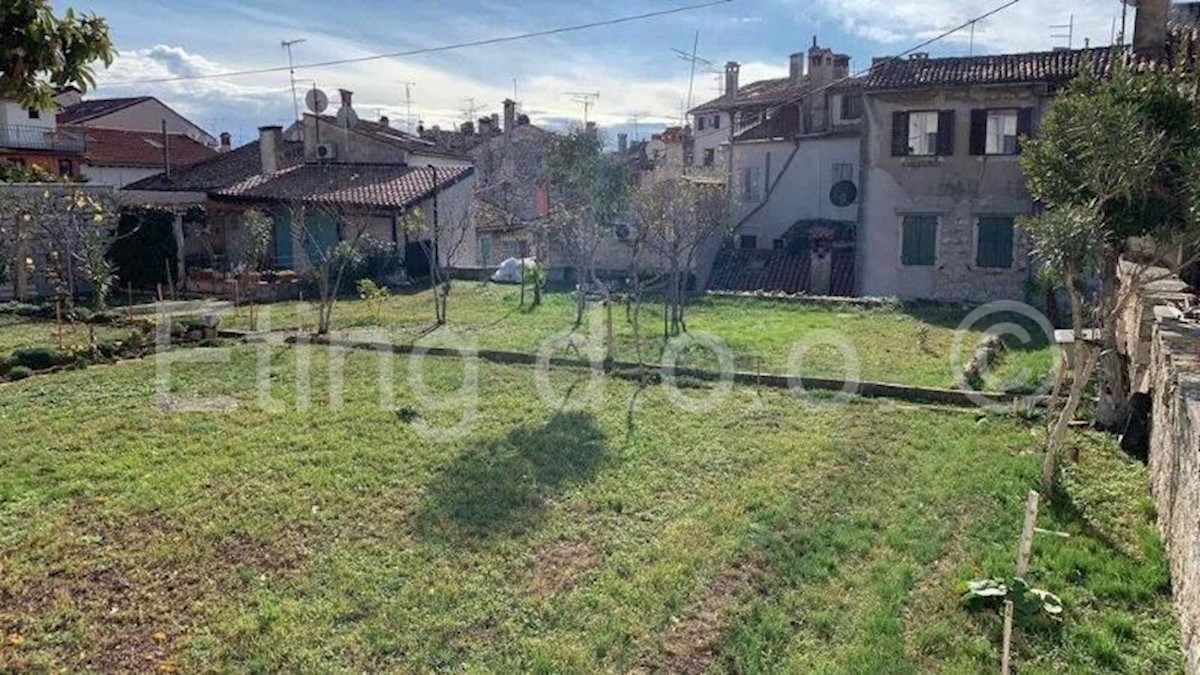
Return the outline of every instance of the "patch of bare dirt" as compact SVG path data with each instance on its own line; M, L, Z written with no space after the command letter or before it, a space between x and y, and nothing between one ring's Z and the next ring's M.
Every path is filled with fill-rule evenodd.
M575 588L584 574L596 567L599 562L599 556L589 543L581 542L558 541L535 552L533 556L533 568L531 572L530 587L539 596L546 597L569 592Z
M756 593L759 579L763 576L762 563L755 558L747 558L726 569L711 582L697 606L686 616L673 623L666 636L662 654L651 662L644 660L643 664L649 671L690 674L705 672L716 659L716 649L729 623L728 609Z

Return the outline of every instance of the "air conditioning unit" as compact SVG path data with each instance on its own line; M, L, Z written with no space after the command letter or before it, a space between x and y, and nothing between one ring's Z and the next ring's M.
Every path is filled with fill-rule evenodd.
M618 240L623 242L631 240L635 233L632 225L627 223L618 223L615 228L615 233Z
M317 158L323 160L334 159L336 156L336 146L333 144L325 143L317 144Z

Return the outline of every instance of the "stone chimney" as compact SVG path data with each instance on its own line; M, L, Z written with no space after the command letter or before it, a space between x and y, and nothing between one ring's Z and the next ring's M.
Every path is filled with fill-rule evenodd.
M840 80L850 77L850 56L842 54L835 54L833 58L833 75L835 80Z
M485 137L489 137L493 134L492 117L481 117L478 121L477 127L479 135Z
M503 110L504 120L503 131L507 133L513 130L516 124L516 102L510 99L503 100Z
M1170 11L1170 0L1137 0L1132 47L1135 55L1144 58L1159 60L1166 56L1166 33L1167 23Z
M276 125L259 127L260 161L261 173L265 174L277 172L281 166L282 134L282 127Z
M808 51L808 76L810 87L822 87L833 81L834 75L834 58L831 50L819 47L817 43L817 39L814 35L812 45Z
M725 95L730 100L736 100L738 97L740 64L735 61L730 61L725 64Z
M464 135L474 135L475 131L475 124L470 121L466 121L461 123L459 131Z
M231 151L231 134L228 132L221 132L219 136L220 140L218 151L223 153Z
M618 152L623 155L627 153L628 149L628 134L623 132L618 134Z
M348 128L352 127L357 123L359 119L357 114L352 107L352 100L353 92L345 89L339 89L339 93L341 101L341 106L336 115L337 122L344 128Z
M386 115L382 115L379 120L379 124L385 127L390 127L390 120Z
M805 56L802 52L794 53L789 56L789 80L794 85L800 83L804 75L804 64Z
M596 122L592 121L588 121L585 125L585 133L593 136L597 134L597 127Z
M491 121L491 128L493 133L497 133L501 131L500 120L500 115L497 113L492 113L490 117Z

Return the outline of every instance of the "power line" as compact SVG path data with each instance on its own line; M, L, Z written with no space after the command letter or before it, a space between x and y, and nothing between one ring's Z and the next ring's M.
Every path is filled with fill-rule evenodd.
M1009 1L989 11L907 49L893 56L881 58L868 67L834 80L820 87L801 93L795 98L764 109L759 113L764 116L788 106L798 103L804 99L847 81L855 79L869 73L883 64L901 60L904 57L916 52L982 20L990 17L1021 2L1021 0L1009 0ZM700 135L693 136L693 140L710 136L719 133L724 130L716 130ZM729 130L732 135L732 127Z
M697 10L732 2L734 0L710 0L705 2L639 14L513 35L410 50L304 64L297 64L295 68L306 69L328 67L391 58L399 58L511 42L632 22ZM285 66L206 74L142 79L119 82L103 83L105 87L163 83L272 73L286 71L290 68Z

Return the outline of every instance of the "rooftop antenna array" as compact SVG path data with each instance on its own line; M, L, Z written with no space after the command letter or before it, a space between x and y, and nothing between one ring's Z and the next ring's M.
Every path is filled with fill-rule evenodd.
M1050 29L1060 31L1056 33L1051 33L1051 38L1057 40L1065 39L1067 42L1067 49L1073 48L1073 33L1074 15L1070 13L1068 23L1048 26Z
M411 81L399 81L398 84L404 85L405 97L405 106L406 114L405 119L406 131L411 134L414 132L412 113L412 106L413 102L411 89L418 83Z

